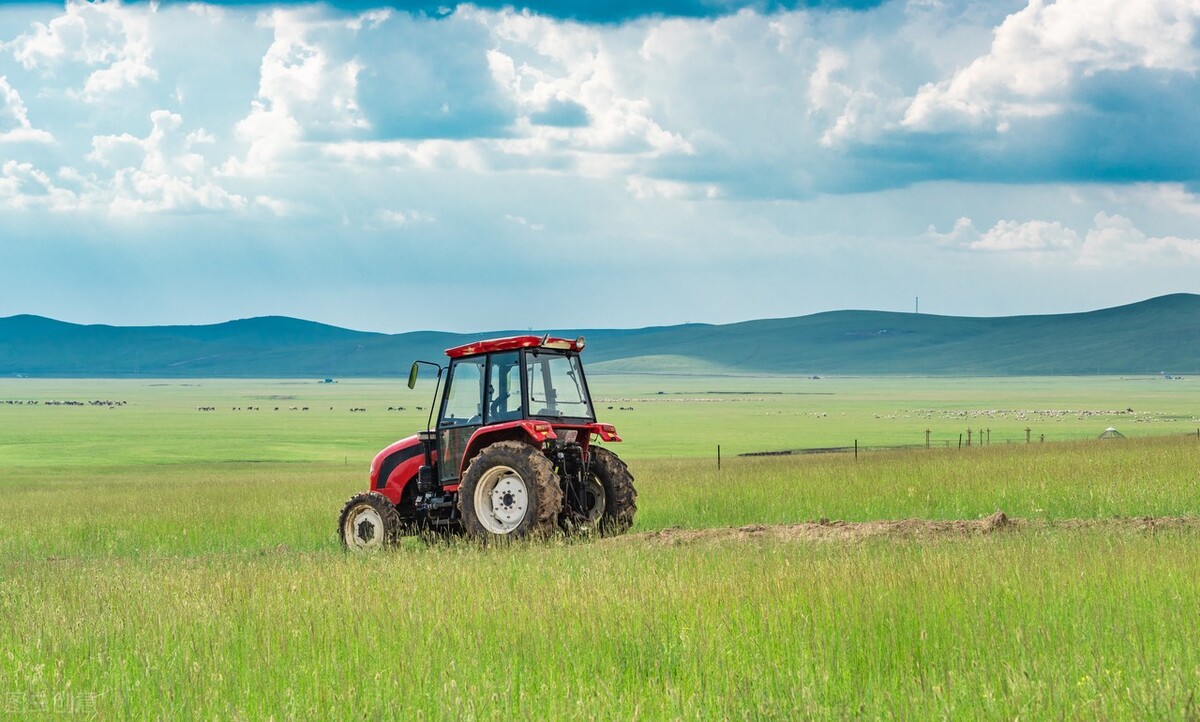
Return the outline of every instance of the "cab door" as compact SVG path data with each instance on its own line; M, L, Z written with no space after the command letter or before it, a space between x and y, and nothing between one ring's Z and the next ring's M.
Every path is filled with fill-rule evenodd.
M437 426L440 480L443 484L458 482L459 470L468 441L483 423L486 356L456 359L452 362Z

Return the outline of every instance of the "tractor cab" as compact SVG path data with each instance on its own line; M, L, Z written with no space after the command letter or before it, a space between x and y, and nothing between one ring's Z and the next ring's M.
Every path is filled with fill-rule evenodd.
M580 357L585 341L529 335L488 340L447 349L448 367L422 360L413 363L408 386L414 388L420 364L437 367L436 417L426 430L392 444L377 455L371 465L371 492L353 497L343 510L338 532L347 548L382 546L402 533L430 529L448 532L464 531L476 537L524 535L562 529L598 528L606 532L623 532L632 524L635 494L627 467L613 454L592 442L620 442L613 426L597 422Z
M580 431L591 431L595 418L579 356L584 344L582 338L572 341L531 336L523 336L457 347L446 351L451 360L436 424L437 438L438 480L444 485L457 482L471 451L496 434L519 438L523 432L538 443L557 436L557 429ZM606 435L615 435L610 426Z

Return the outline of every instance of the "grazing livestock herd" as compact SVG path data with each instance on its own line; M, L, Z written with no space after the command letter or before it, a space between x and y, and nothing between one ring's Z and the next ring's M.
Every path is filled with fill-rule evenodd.
M43 400L11 399L9 400L0 400L0 406L65 406L82 407L86 406L114 408L126 406L129 402L122 400L118 401L108 400L77 401L73 400ZM261 406L236 406L229 409L234 412L255 412L263 410ZM216 412L218 407L211 405L201 405L194 407L197 412ZM288 406L287 411L293 411L306 412L310 410L310 406ZM352 413L367 413L367 407L353 407L348 410ZM388 411L405 411L407 407L388 407ZM275 406L272 411L280 411L281 407ZM423 411L424 407L413 407L418 411ZM329 411L336 411L335 407L331 406Z
M261 411L261 407L255 406L248 406L244 407L231 407L231 411ZM309 411L311 407L305 406L289 406L286 410L305 412ZM205 412L212 412L218 409L214 406L197 406L195 410ZM367 408L363 407L352 407L348 409L352 413L363 413L367 412ZM388 407L388 411L405 411L407 407ZM418 411L423 411L425 407L413 407ZM280 411L281 407L275 406L272 411ZM337 408L330 406L329 411L335 411Z
M77 401L71 400L0 400L0 405L19 406L87 406L115 408L126 406L128 402L122 400L118 401L108 400ZM263 410L260 406L239 406L230 408L232 412L254 412ZM194 407L197 412L216 412L218 407L209 405L201 405ZM286 410L306 412L311 408L307 406L289 406ZM408 408L403 406L388 406L387 412L404 412ZM352 413L367 413L367 407L352 407L348 410ZM622 407L618 410L627 411L632 411L633 407ZM417 405L414 410L423 412L425 408ZM275 406L272 410L280 411L281 407ZM330 406L329 411L336 411L335 407ZM614 408L609 406L609 411Z
M124 401L97 400L91 401L55 400L0 400L0 405L19 406L92 406L114 408L126 406L128 402ZM234 412L255 412L263 410L261 406L236 406L229 409ZM194 407L197 412L214 412L218 410L216 406L208 405L201 405ZM305 412L310 410L310 406L289 406L286 410ZM363 413L368 411L366 407L353 407L348 410L353 413ZM387 411L405 411L407 407L388 407ZM272 411L280 411L281 407L275 406ZM423 411L424 407L413 407L418 411ZM335 411L337 408L330 406L329 411Z
M124 401L100 400L84 401L62 400L0 400L0 405L18 406L88 406L114 408L126 406L128 402ZM237 406L229 408L234 412L255 412L263 410L261 406ZM216 412L218 407L210 405L201 405L194 407L197 412ZM306 412L311 408L307 406L289 406L286 410ZM404 412L408 408L403 406L388 406L387 412ZM348 409L352 413L367 413L367 407L352 407ZM634 411L633 407L620 406L619 411ZM415 406L414 410L422 412L426 409L422 406ZM274 406L273 411L280 411L282 407ZM335 407L331 406L329 411L336 411ZM613 406L608 406L608 410L613 410Z
M115 408L127 405L127 401L99 400L85 401L63 400L49 400L45 401L35 400L1 400L0 404L14 406L14 405L29 406L86 406Z

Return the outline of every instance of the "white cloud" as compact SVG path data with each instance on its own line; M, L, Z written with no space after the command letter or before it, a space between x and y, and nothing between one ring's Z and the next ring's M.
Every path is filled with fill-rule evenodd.
M87 8L83 2L75 2L66 4L66 14L58 17L45 24L38 22L34 23L32 32L19 36L6 45L12 48L14 57L27 69L46 67L60 62L71 55L78 55L80 60L87 61L92 59L91 54L86 51L87 32L86 21L81 13Z
M49 132L33 127L28 117L28 111L19 94L9 83L6 76L0 75L0 143L11 142L24 142L47 143L53 142L53 137Z
M1138 183L1125 186L1114 186L1106 189L1104 194L1110 205L1131 205L1135 207L1147 207L1169 214L1176 214L1189 217L1200 217L1200 195L1188 191L1182 183Z
M850 56L841 48L827 47L821 49L808 82L809 114L821 119L828 119L819 143L826 147L837 147L849 141L875 140L884 132L894 127L901 90L883 81L882 75L842 79L842 75L862 76L862 64L852 64Z
M435 216L425 212L414 210L394 210L384 209L379 211L378 215L380 219L386 223L397 226L406 226L414 224L435 222Z
M248 145L244 159L232 155L219 169L219 175L251 177L267 175L275 170L278 163L294 150L302 135L302 127L283 107L269 107L255 99L249 115L235 125L235 135Z
M505 214L503 219L534 231L540 231L544 230L544 225L540 223L533 223L523 216L511 214Z
M1160 237L1150 237L1136 227L1129 219L1119 215L1109 215L1102 212L1096 215L1092 229L1087 233L1078 258L1079 265L1092 268L1111 267L1168 261L1200 262L1200 239L1186 239L1172 236Z
M964 246L969 247L974 243L978 242L981 236L969 217L960 217L955 222L951 230L946 233L939 233L933 224L928 227L925 233L925 237L939 245L948 246Z
M653 102L628 83L627 62L637 62L620 36L599 28L508 10L495 11L459 10L487 28L498 47L488 50L487 59L495 82L511 94L519 110L517 130L529 143L507 145L508 152L529 153L554 149L654 156L694 152L690 143L679 134L663 127L654 117ZM564 125L538 124L537 117L548 110L564 106L582 109L587 122Z
M331 44L323 43L311 36L330 30L356 30L362 27L361 18L353 18L348 21L330 21L310 17L310 11L276 9L260 21L274 30L274 40L262 60L259 95L262 102L273 110L279 110L298 120L301 126L310 131L341 131L366 127L367 123L360 113L356 99L357 77L361 66L357 60L337 58Z
M638 176L632 176L627 180L626 187L627 191L635 198L639 200L661 199L666 200L711 200L721 197L720 188L714 184L684 183Z
M1063 112L1068 101L1064 92L1077 78L1103 71L1143 68L1194 73L1197 69L1198 52L1194 40L1200 5L1193 0L1061 0L1053 3L1031 0L1026 8L1011 15L997 28L989 51L948 79L926 83L915 96L904 115L903 125L914 130L935 131L992 124L1002 132L1014 118L1044 116Z
M1034 220L1023 222L1011 220L1001 220L985 232L978 232L970 218L960 217L948 233L940 233L932 226L926 231L926 237L945 247L965 249L970 251L987 253L1015 259L1022 263L1040 266L1057 263L1073 263L1077 261L1080 248L1078 233L1057 221Z
M79 204L79 197L70 190L58 187L47 174L30 164L9 160L0 165L0 203L3 207L16 210L29 210L41 208L53 211L62 211L76 209Z
M356 168L383 166L405 169L409 168L432 170L462 169L478 173L486 172L491 167L485 156L488 150L487 143L480 141L425 140L421 141L347 141L326 144L320 149L323 156L346 166Z
M1002 220L977 240L968 245L972 250L1034 252L1052 252L1072 249L1078 245L1078 234L1056 221L1050 222L1037 220L1021 223L1014 221Z
M810 105L810 114L839 108L848 109L848 100L855 93L849 86L837 80L835 76L849 65L849 59L846 53L836 48L825 48L820 51L816 65L809 78L808 98ZM822 138L822 144L831 145L835 137L844 133L845 126L852 122L844 111L835 123L834 127L826 131Z
M210 23L219 22L225 19L226 15L225 10L220 6L199 2L190 2L187 6L187 11L200 19Z
M258 23L273 30L274 38L261 61L258 97L252 102L250 114L237 123L236 134L248 147L245 158L231 157L221 169L224 175L259 176L274 172L306 137L340 140L349 132L368 128L369 124L358 107L357 78L362 66L357 59L338 57L338 41L323 42L321 36L351 35L365 27L374 27L391 15L386 11L375 11L348 19L325 17L321 8L314 6L298 10L276 8L260 15Z
M87 102L99 101L124 88L139 86L140 81L157 79L157 72L151 65L150 18L156 10L155 4L139 7L126 7L118 1L93 3L80 0L67 0L64 14L44 23L34 23L32 30L7 44L23 67L51 73L66 65L78 64L93 68L84 81L82 88L70 91Z
M1036 265L1056 264L1091 269L1112 269L1142 265L1151 266L1169 262L1200 262L1200 239L1190 239L1173 236L1153 237L1138 229L1130 219L1121 215L1098 212L1093 219L1092 226L1081 239L1079 233L1058 221L1033 220L1024 222L1003 219L981 234L968 217L959 218L951 231L943 234L931 226L926 233L926 238L946 246L1008 257Z
M211 143L212 137L202 130L184 134L180 132L183 122L181 116L165 110L151 112L152 129L145 139L126 134L93 137L90 160L113 171L113 176L107 183L107 192L111 196L110 209L117 214L227 210L241 210L247 207L246 198L226 191L212 179L205 157L196 151L196 145Z
M255 196L254 204L269 211L275 215L281 217L291 216L298 212L297 207L293 204L283 200L264 195Z
M1194 193L1188 192L1181 184L1174 183L1170 184L1155 184L1149 187L1154 189L1156 196L1150 203L1169 210L1173 212L1195 217L1200 217L1200 196Z

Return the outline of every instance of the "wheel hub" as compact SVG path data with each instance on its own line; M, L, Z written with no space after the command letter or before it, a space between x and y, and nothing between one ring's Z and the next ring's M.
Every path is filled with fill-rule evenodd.
M346 518L342 532L344 542L348 547L362 549L382 547L384 543L384 521L378 511L367 504L363 504L356 507Z
M490 495L492 504L492 515L505 526L517 524L523 517L527 506L527 493L524 485L518 477L510 475L504 477L497 482Z

